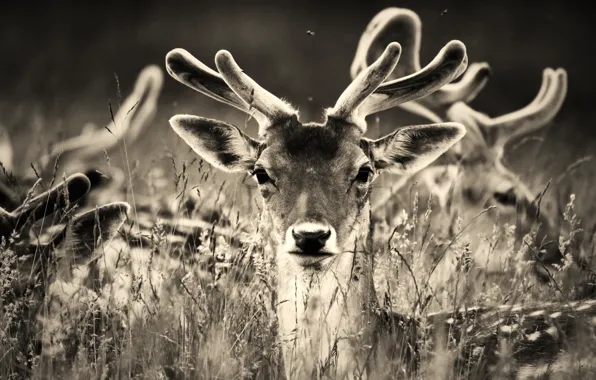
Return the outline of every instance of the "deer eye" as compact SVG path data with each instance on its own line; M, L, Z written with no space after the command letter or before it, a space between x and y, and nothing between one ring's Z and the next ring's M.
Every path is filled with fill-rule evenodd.
M496 201L500 203L501 204L508 206L515 206L517 202L515 191L511 189L505 192L495 192L493 195Z
M252 174L257 180L258 184L262 185L273 181L271 179L265 169L261 168L256 168L252 173Z
M368 183L372 178L373 174L374 174L372 169L370 166L366 165L361 167L356 177L355 176L355 181L361 183Z

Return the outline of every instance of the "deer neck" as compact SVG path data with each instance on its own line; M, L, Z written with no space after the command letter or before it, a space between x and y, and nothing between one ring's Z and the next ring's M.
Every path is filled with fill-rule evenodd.
M303 267L294 262L290 255L282 251L282 246L272 233L267 247L276 258L277 274L277 302L278 332L282 347L286 373L289 378L314 378L329 373L334 377L342 378L347 374L365 368L370 349L363 349L370 346L375 323L375 314L378 309L378 304L374 290L372 274L372 256L365 250L370 222L368 204L354 222L354 232L350 239L351 249L326 260L321 267Z

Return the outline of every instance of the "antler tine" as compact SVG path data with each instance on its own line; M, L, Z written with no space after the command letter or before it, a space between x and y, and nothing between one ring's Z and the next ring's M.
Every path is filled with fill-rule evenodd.
M474 122L484 133L488 137L486 142L499 152L507 142L515 138L532 132L543 127L551 121L561 109L567 92L567 72L561 68L555 70L548 68L543 71L543 80L540 90L534 99L528 106L508 114L493 118L474 110L463 103L457 103L449 109L447 113L450 120L461 120L465 118Z
M552 82L552 75L553 69L549 68L547 68L543 70L542 81L541 86L537 95L536 96L530 104L531 105L535 105L540 103L543 99Z
M0 162L7 171L13 171L13 156L14 152L13 149L12 144L8 130L4 126L0 124ZM0 177L4 174L0 170Z
M277 120L286 119L298 113L288 104L262 87L251 78L243 72L229 52L225 50L220 50L215 57L215 64L223 79L232 90L247 104L248 108L255 108L266 117L269 124ZM264 135L266 129L269 125L266 123L260 123L260 134Z
M411 75L395 80L384 83L378 87L370 97L368 97L361 107L361 112L364 116L395 107L403 103L421 98L431 94L458 77L465 70L467 58L465 45L461 41L453 40L446 44L437 55L434 60L421 70Z
M510 114L501 116L493 119L494 125L502 131L498 143L502 145L507 141L514 139L519 136L528 134L543 127L553 120L560 110L566 97L567 91L567 73L564 69L560 68L556 70L549 69L550 77L548 88L543 93L539 93L533 102L523 109Z
M127 98L127 101L136 103L130 105L135 108L126 116L130 121L128 128L123 134L129 143L137 138L143 127L147 125L150 120L155 116L159 95L163 85L163 73L160 67L156 65L149 65L142 70L135 84L133 95L139 98L135 101L132 95ZM120 107L125 110L128 108L123 105Z
M135 140L141 131L155 115L158 99L163 83L163 73L157 65L149 65L142 70L138 77L133 91L123 102L107 127L98 129L89 133L83 133L77 136L55 144L50 153L42 157L39 161L42 167L47 166L50 161L59 154L69 154L78 160L90 157L112 148L123 138L128 138L130 142ZM78 164L67 161L65 166ZM74 168L65 168L67 172Z
M362 130L362 133L366 132L365 114L359 114L359 108L363 103L387 77L394 69L399 59L401 51L401 46L395 42L391 42L386 48L383 54L371 65L365 70L360 73L344 91L338 99L334 107L326 112L329 117L343 119L352 122Z
M485 62L473 62L467 69L462 76L459 82L447 84L442 88L431 96L420 99L420 103L427 105L428 107L435 108L439 105L450 105L460 101L467 103L471 102L477 96L487 83L491 74L491 70L489 64Z
M488 116L473 109L470 106L463 102L456 102L447 110L447 119L453 121L458 122L466 126L468 132L466 141L460 141L460 143L468 143L477 146L483 146L487 148L487 143L483 134L481 128L491 123L491 120ZM472 149L466 149L466 151L472 151Z
M402 54L398 64L388 78L392 80L415 73L421 69L419 57L421 38L421 21L418 15L414 12L408 9L392 7L384 9L380 12L370 21L360 39L350 71L352 80L362 71L368 67L369 63L377 59L382 53L385 46L393 41L398 41L402 47Z
M249 104L245 102L230 88L221 75L204 64L187 51L178 47L169 52L166 56L166 67L169 74L181 83L207 96L220 102L234 107L251 115L261 125L267 123L267 118L255 108L251 108Z

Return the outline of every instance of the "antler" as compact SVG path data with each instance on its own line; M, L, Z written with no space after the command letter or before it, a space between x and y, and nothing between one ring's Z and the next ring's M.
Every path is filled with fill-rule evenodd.
M408 9L391 7L379 12L368 25L360 39L350 71L353 79L370 64L380 53L380 49L389 41L399 41L404 50L402 58L399 63L389 77L391 80L402 79L420 71L421 20L416 13ZM458 69L457 75L453 76L447 83L457 78L463 73L459 82L446 84L434 91L428 93L417 101L403 102L399 106L405 109L435 122L442 122L441 108L452 104L458 101L468 102L474 99L485 85L490 74L490 69L487 63L474 63L467 67L467 56ZM382 93L382 87L374 93ZM433 65L437 58L429 65Z
M214 71L194 57L188 51L178 48L169 52L166 57L166 67L169 74L178 81L199 92L223 103L230 105L247 113L254 117L259 124L259 134L264 136L268 128L277 121L297 115L297 111L288 104L263 88L242 71L228 51L222 49L216 54L215 61L218 72Z
M467 66L467 58L465 45L459 41L454 40L445 45L430 64L405 77L382 83L396 67L402 47L394 42L389 44L379 59L358 74L350 85L339 98L334 108L328 111L328 116L350 120L360 127L363 133L367 131L364 120L367 116L431 94L461 75Z
M564 102L567 91L567 72L561 68L556 69L546 68L543 72L542 86L533 101L525 107L511 113L494 118L490 118L485 114L476 111L463 102L457 102L447 110L447 119L461 122L470 127L479 130L482 134L487 146L500 156L506 143L520 136L525 135L545 126L558 114Z
M154 64L144 68L138 76L133 92L123 102L114 116L113 121L103 128L96 128L92 131L87 130L80 135L57 143L50 152L39 160L40 166L45 167L56 157L61 154L61 161L67 166L73 166L73 168L65 168L64 172L71 172L77 166L76 162L69 162L68 156L79 160L93 156L111 148L124 138L128 139L128 143L135 140L141 131L155 115L157 103L163 83L163 74L160 68Z
M401 46L397 43L392 41L386 48L383 54L371 65L357 76L339 97L334 107L326 112L329 117L341 119L354 122L356 124L365 124L364 120L365 114L363 115L359 108L364 102L378 87L388 76L393 70L397 64L401 53ZM363 126L363 132L365 132L365 126Z
M5 170L9 172L13 170L13 150L11 141L10 136L7 129L2 125L0 125L0 162ZM3 170L0 170L0 179L4 176Z
M460 75L466 65L465 45L458 41L452 41L443 48L434 61L422 70L408 77L382 84L396 66L401 50L400 44L394 42L389 44L379 59L358 76L354 80L341 95L333 108L327 110L327 117L343 119L356 125L364 134L366 127L364 119L367 115L387 109L407 101L428 95ZM170 75L182 83L208 96L253 115L260 124L259 134L264 137L268 128L276 122L297 115L296 111L286 103L261 87L241 70L229 52L222 50L216 54L215 62L219 73L209 68L183 49L173 49L166 57L166 66Z
M534 101L526 107L515 112L492 119L485 115L474 110L466 104L472 101L485 86L491 73L489 64L483 63L472 63L462 76L460 81L448 84L436 91L418 100L399 105L404 109L434 122L449 121L462 122L470 132L462 143L482 146L485 151L489 148L500 152L507 141L540 128L552 120L559 111L566 95L567 81L565 70L560 68L556 70L550 68L544 69L542 86ZM389 40L399 40L404 50L403 57L389 78L402 78L420 70L421 21L417 14L409 9L397 8L387 8L376 15L371 21L360 39L351 70L352 77L358 75L379 52L380 48Z

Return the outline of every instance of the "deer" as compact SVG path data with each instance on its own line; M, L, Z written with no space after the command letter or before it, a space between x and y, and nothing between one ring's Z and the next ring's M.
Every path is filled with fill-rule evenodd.
M0 144L2 151L0 158L4 168L4 173L0 173L0 204L11 211L22 201L23 194L19 194L19 187L31 187L36 180L38 175L47 180L61 172L69 173L82 172L89 178L92 184L92 189L78 205L91 209L97 204L103 204L115 200L123 201L132 199L136 218L128 221L135 226L133 235L129 234L130 239L136 242L144 240L143 236L149 235L158 215L169 227L172 232L170 237L184 234L180 231L185 230L188 238L204 231L212 229L214 223L219 222L215 229L216 236L224 235L230 240L235 240L234 235L236 228L246 233L248 226L242 225L233 229L228 220L235 211L225 205L225 196L215 191L205 192L199 197L196 192L187 190L182 194L171 195L169 191L157 185L154 191L159 194L136 194L131 199L127 199L128 183L125 172L117 166L110 163L97 164L98 158L126 145L130 145L138 140L142 132L154 120L163 83L162 69L156 65L147 65L138 75L132 93L123 100L117 112L111 115L111 120L103 129L92 124L85 126L79 135L53 144L48 151L40 157L26 170L18 170L13 164L14 149L8 132L5 127L0 126ZM161 173L155 167L147 176L158 177ZM187 216L194 214L195 220L189 221ZM198 215L204 222L196 220ZM132 229L123 229L130 233ZM159 182L159 177L153 182Z
M114 312L122 312L118 320L128 328L144 323L158 302L153 295L154 293L167 300L167 293L177 286L185 275L197 272L203 282L214 281L211 272L226 271L230 265L229 258L220 259L214 255L196 255L200 245L211 245L210 240L225 239L233 243L234 249L239 249L238 227L215 225L216 209L209 209L210 203L217 194L205 194L200 200L195 191L186 190L175 195L165 194L136 195L133 199L134 213L126 218L108 244L102 247L102 255L91 260L79 261L68 261L68 268L61 268L55 279L44 285L43 312L38 314L41 336L36 338L44 360L51 360L56 368L64 367L59 361L63 358L67 365L80 345L71 324L81 313L114 317ZM87 125L79 135L56 143L32 165L34 169L17 171L19 165L15 158L10 136L6 128L1 128L0 141L3 148L1 157L4 170L0 177L0 190L3 205L8 213L19 208L26 197L19 192L26 186L31 186L35 194L44 186L38 176L51 182L62 173L82 172L90 188L77 199L78 211L84 214L86 220L95 214L97 205L127 200L124 171L108 163L102 167L97 164L97 157L115 149L120 143L129 144L139 140L142 130L148 126L156 113L163 80L162 69L155 65L148 65L140 72L131 94L125 98L109 124L102 128ZM31 229L31 239L49 241L69 227L68 220L62 219ZM132 287L140 284L141 297L136 298ZM190 220L187 215L193 215L196 219ZM159 237L154 230L159 226ZM213 263L208 259L218 259Z
M361 138L366 129L365 116L429 93L454 79L466 67L465 45L454 40L443 48L429 66L409 78L383 84L384 94L371 95L396 65L401 49L398 43L389 44L381 58L359 76L340 96L334 107L326 111L327 121L323 123L300 123L297 112L289 105L261 87L240 69L229 52L223 50L216 54L217 73L182 49L174 49L166 56L166 69L171 76L197 91L249 113L259 122L261 141L254 140L232 125L220 121L187 115L178 115L169 120L172 128L198 155L215 167L228 172L249 171L258 183L270 225L268 247L275 256L279 279L277 287L279 302L277 313L287 378L304 378L319 372L334 350L339 353L334 372L341 378L366 364L367 352L359 352L350 341L361 329L365 331L365 341L371 342L375 339L373 326L382 321L375 318L373 291L370 280L370 262L362 250L368 223L368 189L370 181L383 169L404 172L419 170L440 155L464 135L465 130L460 124L450 123L405 128L378 140ZM343 337L333 346L337 335Z
M542 84L537 95L526 107L505 115L490 117L475 110L469 105L485 86L491 74L491 68L487 62L476 62L471 64L458 82L452 83L425 97L399 105L406 111L433 122L450 121L465 124L468 134L437 160L410 178L396 178L389 189L376 199L372 207L374 214L387 209L387 203L410 180L420 182L438 200L440 216L435 222L435 228L440 234L452 237L460 231L454 231L455 221L458 217L466 224L465 233L470 240L470 251L474 261L474 266L489 275L502 273L510 259L504 238L495 247L480 236L491 234L497 218L499 224L515 226L516 244L515 249L519 250L530 233L535 235L525 260L535 260L534 271L539 282L551 282L547 267L561 262L564 252L559 251L558 239L561 232L550 216L539 208L542 194L534 194L505 161L505 147L546 126L554 119L563 106L567 91L567 72L562 68L543 70ZM381 54L385 43L396 38L404 48L404 56L387 80L411 75L420 69L421 20L413 10L393 7L382 10L368 24L360 39L349 73L353 79Z
M275 309L278 321L277 332L281 348L285 374L288 379L317 378L400 378L417 373L420 325L418 317L398 314L380 307L374 290L372 256L369 247L371 221L370 210L371 184L382 170L408 176L422 170L464 138L467 129L461 123L449 122L404 127L376 140L363 137L367 129L366 116L427 96L459 77L468 66L465 45L459 41L448 42L431 63L411 75L385 82L397 64L402 49L398 42L390 42L378 59L361 71L339 97L334 107L326 109L324 122L300 122L298 110L263 88L242 69L227 50L219 50L215 56L216 72L182 48L173 49L165 57L167 71L174 79L196 91L248 114L259 123L259 139L253 139L236 126L222 121L191 115L175 115L169 121L174 132L202 158L217 169L231 173L249 172L257 183L263 204L263 220L267 251L275 258L277 276ZM465 360L456 367L461 371L477 368L469 376L495 373L499 337L524 332L511 349L525 348L522 366L533 361L528 352L541 346L549 336L551 343L563 330L550 321L547 311L556 306L536 307L529 318L515 319L524 310L508 306L504 308L461 310L429 315L431 330L457 329L447 340L437 339L435 348L445 347L451 338L461 342L468 331L472 336L466 343ZM554 320L576 313L588 318L568 320L571 326L590 326L594 302L559 307L563 312L549 315ZM483 333L475 334L474 324L458 329L472 320L480 320ZM536 321L542 321L529 338L527 329ZM552 359L557 357L557 352L549 350L545 356Z
M87 194L91 186L89 179L81 172L70 176L57 185L36 196L30 190L29 195L19 207L10 212L0 207L0 233L2 258L3 286L0 302L2 309L2 318L8 328L8 336L3 336L1 365L3 374L28 374L32 363L30 354L40 354L41 346L41 331L38 322L43 312L46 299L50 286L60 278L59 272L66 270L73 264L82 265L96 259L102 245L110 241L124 222L130 207L126 202L116 202L100 206L93 210L75 214L76 202ZM59 222L64 226L50 238L43 241L31 233L32 229L40 228L40 224Z
M223 245L221 240L238 231L217 226L200 219L192 220L185 218L180 211L169 218L138 209L136 215L130 215L114 237L101 248L101 252L91 261L69 266L59 272L60 277L49 286L45 311L40 319L44 330L41 339L44 368L51 369L53 376L69 376L73 370L73 359L78 355L86 353L92 363L97 363L96 355L100 355L107 344L109 350L107 358L99 360L99 374L103 371L113 376L126 368L118 365L118 356L127 345L126 334L131 331L137 331L155 320L162 311L173 308L174 316L179 317L181 326L186 326L186 310L180 307L180 303L184 302L183 289L195 285L205 288L214 286L213 293L219 294L230 281L243 280L234 268L238 259L230 254L242 251L238 244ZM78 322L82 315L93 318L92 323L85 319L83 324ZM139 228L138 232L132 231L135 226ZM250 273L248 269L240 274Z

